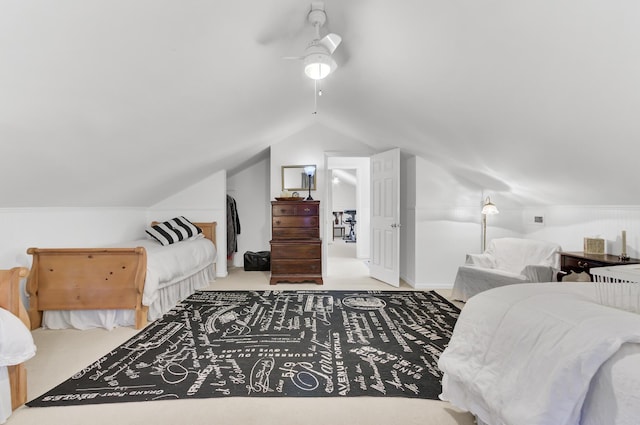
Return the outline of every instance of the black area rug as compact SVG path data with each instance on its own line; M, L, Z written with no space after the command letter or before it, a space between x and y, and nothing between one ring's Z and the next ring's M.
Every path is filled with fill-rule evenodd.
M434 292L388 291L236 291L212 292L206 291L194 294L129 340L45 394L27 403L29 407L236 396L393 396L436 399L441 391L441 375L436 362L448 342L460 310Z

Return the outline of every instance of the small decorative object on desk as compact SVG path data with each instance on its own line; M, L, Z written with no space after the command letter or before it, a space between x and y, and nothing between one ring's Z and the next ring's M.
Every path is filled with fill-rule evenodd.
M629 261L629 257L630 258L627 254L626 249L627 244L626 243L626 230L623 230L621 236L622 243L621 244L622 246L621 253L618 258L622 261Z
M584 245L583 252L589 254L604 254L604 239L598 238L592 238L584 237Z
M286 190L281 192L281 196L274 198L278 201L297 201L302 199L303 198L299 196L298 192L294 192L292 193Z
M597 300L601 304L631 312L640 313L640 264L635 264L631 265L627 265L595 268L589 269L596 287Z

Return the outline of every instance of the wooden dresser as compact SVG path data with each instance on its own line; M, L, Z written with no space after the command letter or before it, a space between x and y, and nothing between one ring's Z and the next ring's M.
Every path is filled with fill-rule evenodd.
M272 226L271 255L271 273L270 284L281 282L293 283L312 282L322 285L322 263L321 254L322 242L320 238L319 221L319 201L305 201L272 201Z

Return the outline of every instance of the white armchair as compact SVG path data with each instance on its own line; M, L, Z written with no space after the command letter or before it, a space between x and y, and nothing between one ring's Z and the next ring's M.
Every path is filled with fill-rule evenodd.
M546 282L554 281L556 274L560 268L560 262L559 253L561 249L559 245L551 242L530 239L510 238L498 238L491 241L489 246L483 254L467 254L465 264L459 267L453 286L452 297L457 300L467 301L470 297L480 292L496 287L519 283Z

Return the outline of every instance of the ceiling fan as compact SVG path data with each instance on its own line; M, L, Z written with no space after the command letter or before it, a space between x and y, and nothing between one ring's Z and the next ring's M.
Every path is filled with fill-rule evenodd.
M307 46L302 56L290 57L285 57L285 59L290 59L303 60L305 74L310 78L316 80L323 79L338 67L332 55L341 42L342 37L334 33L330 33L321 38L320 33L320 29L325 25L327 18L323 1L313 1L306 20L315 28L315 37Z

